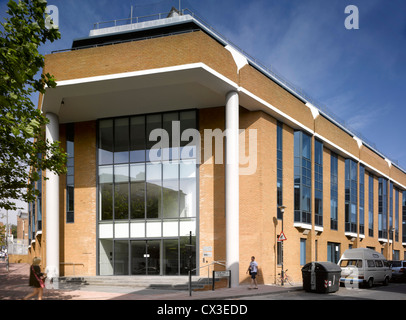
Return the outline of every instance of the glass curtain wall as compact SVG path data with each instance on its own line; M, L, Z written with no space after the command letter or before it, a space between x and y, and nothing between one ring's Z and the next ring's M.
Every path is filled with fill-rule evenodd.
M387 239L388 235L387 227L388 211L388 180L384 178L380 177L379 180L379 191L378 196L379 194L378 213L378 238L383 239Z
M357 191L358 187L357 186L358 182L357 175L357 163L350 159L346 159L345 162L345 231L357 234Z
M282 213L279 207L283 205L283 125L282 123L278 121L277 124L277 217L278 219L282 219Z
M295 131L294 136L294 221L311 225L311 178L312 174L311 161L311 137L307 134L301 131Z
M369 174L369 186L368 195L369 193L368 200L368 206L369 218L368 222L369 230L369 236L372 237L374 236L374 231L373 233L374 225L374 176L371 174Z
M315 138L315 160L314 165L315 173L314 171L315 183L315 226L323 226L323 143Z
M402 194L402 243L406 243L406 191L403 191Z
M338 230L338 156L334 153L332 151L330 159L330 166L331 164L330 171L330 228L333 230Z
M361 164L359 167L359 233L362 235L366 234L365 233L365 212L364 208L365 204L365 167Z
M197 166L196 159L197 147L195 138L184 133L186 129L197 129L196 110L183 111L99 120L98 143L98 209L99 231L99 275L141 274L172 275L187 274L189 266L189 250L193 251L192 267L196 265L196 257L195 248L189 246L190 240L195 244L197 207Z

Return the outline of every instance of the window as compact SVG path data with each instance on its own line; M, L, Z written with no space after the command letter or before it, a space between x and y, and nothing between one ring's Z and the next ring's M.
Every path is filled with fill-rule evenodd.
M390 230L389 235L390 240L393 240L393 231L392 233L393 225L393 183L391 180L389 183L389 232Z
M338 156L334 153L332 152L330 157L331 161L330 177L331 175L330 183L330 226L332 230L338 230Z
M348 260L342 260L340 263L340 267L348 267L352 266L358 268L362 268L362 260L356 259L352 259Z
M395 228L395 241L399 241L399 195L400 191L397 189L395 189L395 225L394 230Z
M364 210L365 200L365 186L364 188L365 180L365 168L362 164L359 167L359 233L362 235L366 234L365 233L365 214Z
M387 239L388 236L387 231L387 222L388 208L387 204L388 188L388 180L384 178L380 177L379 180L379 196L378 217L378 238L385 239Z
M373 232L374 226L374 176L371 174L369 174L369 178L368 197L368 211L369 215L368 224L369 232L369 236L372 237L374 236L374 230Z
M300 239L300 265L305 265L306 263L306 239Z
M315 162L314 167L315 173L314 171L315 181L315 226L323 226L323 143L316 139L315 140Z
M67 163L66 188L66 223L74 223L74 128L74 124L66 124L66 141Z
M402 194L402 242L405 243L406 243L406 191L403 191ZM406 251L405 253L405 259L406 257Z
M36 183L38 194L36 198L37 218L36 225L37 231L41 231L42 229L42 183L43 179L42 175L42 171L40 168L38 171L39 179ZM41 157L41 154L39 154L38 157Z
M282 199L283 193L283 139L283 125L280 121L277 124L277 208L277 217L278 219L282 219L282 214L280 208L279 210L279 206L283 205L283 197Z
M99 257L98 273L103 275L122 274L156 274L160 275L177 274L187 274L190 253L189 240L192 231L192 243L195 239L197 210L197 185L196 140L194 136L189 137L187 129L197 129L197 114L195 110L190 110L98 120L98 229L99 243L98 247ZM192 255L196 260L196 247Z
M283 260L282 247L283 243L284 242L280 241L275 242L277 243L277 265L281 265L283 264ZM278 240L278 237L277 238Z
M340 258L340 244L338 243L327 242L327 260L330 262L337 264Z
M345 162L345 232L357 233L357 172L357 163L350 159L346 159Z
M312 177L311 168L311 137L305 133L297 130L294 134L294 221L302 223L311 224L311 175Z
M383 263L382 260L375 260L375 266L378 267L383 267Z

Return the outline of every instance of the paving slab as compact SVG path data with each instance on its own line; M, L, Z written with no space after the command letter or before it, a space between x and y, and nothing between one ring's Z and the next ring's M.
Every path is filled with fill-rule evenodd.
M189 291L181 290L155 289L150 288L145 283L145 287L139 286L133 288L129 287L90 285L76 285L65 286L61 285L59 289L44 289L43 300L153 300L157 301L164 300L223 300L272 294L284 293L295 290L302 290L302 283L293 286L259 285L257 289L250 289L248 285L241 285L235 288L221 288L214 291L210 290L206 291L193 291L190 297ZM10 264L8 273L6 269L6 265L4 261L0 261L0 300L20 300L29 293L32 292L32 288L28 286L29 272L29 264Z

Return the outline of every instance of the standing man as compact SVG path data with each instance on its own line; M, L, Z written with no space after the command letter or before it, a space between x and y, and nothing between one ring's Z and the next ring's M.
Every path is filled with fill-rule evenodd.
M257 279L256 278L258 271L258 264L255 260L255 258L253 255L251 258L251 261L246 273L250 272L249 273L251 276L251 283L249 289L252 289L252 286L255 285L254 289L258 289Z

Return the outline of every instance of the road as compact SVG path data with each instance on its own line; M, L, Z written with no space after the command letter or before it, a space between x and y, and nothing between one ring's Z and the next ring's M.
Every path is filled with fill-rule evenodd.
M239 300L406 300L406 283L391 283L387 286L377 285L370 289L348 289L341 286L338 292L325 294L306 292L303 290L288 292L284 293L259 296L242 298Z

